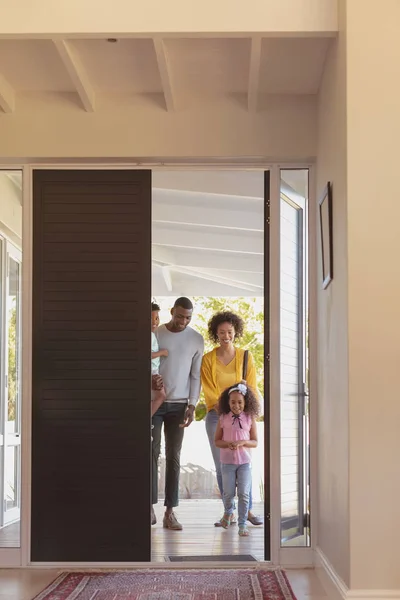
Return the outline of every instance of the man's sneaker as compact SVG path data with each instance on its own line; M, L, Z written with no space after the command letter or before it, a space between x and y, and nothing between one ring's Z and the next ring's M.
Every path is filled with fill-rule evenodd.
M163 523L163 527L172 530L182 530L183 528L181 524L178 521L176 517L174 512L169 513L171 514L164 513Z
M151 506L151 525L155 525L157 521L157 520L154 510L153 506Z

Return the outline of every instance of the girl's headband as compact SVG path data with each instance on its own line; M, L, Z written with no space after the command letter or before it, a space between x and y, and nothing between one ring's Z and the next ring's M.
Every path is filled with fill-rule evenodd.
M247 393L247 386L243 383L239 383L239 384L229 389L228 395L230 395L232 392L237 391L243 395L244 397Z

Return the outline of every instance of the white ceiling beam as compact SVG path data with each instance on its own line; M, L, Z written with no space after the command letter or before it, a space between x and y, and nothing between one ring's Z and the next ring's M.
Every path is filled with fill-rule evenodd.
M162 269L162 275L168 292L172 292L173 286L172 282L171 271L169 266L163 266Z
M231 278L237 282L249 284L258 287L263 288L264 282L264 273L262 272L255 273L253 272L240 271L229 269L215 269L212 267L208 268L196 268L199 272L208 274L212 275L216 277Z
M6 113L10 113L14 112L15 108L15 92L13 88L4 77L0 73L0 108Z
M233 271L263 272L264 266L264 256L262 255L221 252L216 252L210 249L199 252L197 249L183 249L153 245L152 248L152 256L153 260L192 268L196 269L201 268L207 269L212 268Z
M251 40L251 47L249 71L248 90L248 110L253 113L257 111L260 82L261 51L262 44L262 40L261 36L254 36Z
M22 204L22 174L18 173L4 172L5 176L10 180L18 194L21 202Z
M246 171L240 170L243 166L243 161L240 167L238 163L238 170L231 169L226 171L216 170L207 170L206 173L202 170L171 171L165 170L155 171L152 176L153 190L158 189L172 192L181 191L185 192L189 190L203 194L210 194L220 196L226 195L235 197L239 196L259 198L264 198L264 176L262 170L252 171ZM212 167L209 162L210 169L215 168L215 162ZM257 165L253 160L252 167ZM264 169L264 165L260 168Z
M71 44L64 40L52 40L66 69L77 92L84 108L88 112L94 112L95 108L95 94L85 69L76 51L72 48Z
M173 220L184 223L196 223L205 225L219 224L229 227L235 227L253 229L260 229L263 225L264 203L263 199L243 198L239 200L229 196L223 196L202 194L180 193L175 195L169 192L165 194L153 189L153 219L163 221Z
M258 233L263 233L263 229L260 228L260 221L257 228L250 228L247 226L242 226L246 223L241 222L242 227L239 224L235 226L229 225L230 226L225 225L215 224L215 222L209 223L169 219L153 219L152 220L153 225L177 228L191 228L195 227L196 229L205 233L228 233L238 235L242 232L247 233L251 232Z
M153 40L162 86L167 112L173 112L176 108L175 97L173 88L170 62L168 58L167 52L164 40L156 36Z
M200 250L210 250L237 253L263 254L264 250L264 235L262 231L254 231L226 229L216 228L210 229L196 225L178 225L162 223L153 223L152 228L152 244L165 246L191 248L196 248Z
M258 293L262 290L262 286L258 286L249 284L248 283L235 281L234 279L217 276L207 273L202 273L194 269L183 267L176 265L167 265L169 269L173 270L175 272L179 273L200 279L218 283L222 285L227 285L231 287L249 291L253 293ZM159 267L164 270L166 266L161 263L153 262L154 265Z

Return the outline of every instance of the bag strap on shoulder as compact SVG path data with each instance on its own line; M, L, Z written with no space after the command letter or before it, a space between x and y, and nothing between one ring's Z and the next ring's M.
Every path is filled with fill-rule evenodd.
M248 359L248 355L249 351L247 350L245 350L243 360L243 371L242 376L243 380L246 380L247 376Z

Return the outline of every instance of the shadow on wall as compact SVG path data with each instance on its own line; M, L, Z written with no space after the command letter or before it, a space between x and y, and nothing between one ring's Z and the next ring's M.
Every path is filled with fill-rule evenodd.
M215 473L199 465L189 463L185 465L181 465L179 495L181 499L221 499L218 487ZM160 457L159 466L159 499L164 498L165 478L165 457Z

